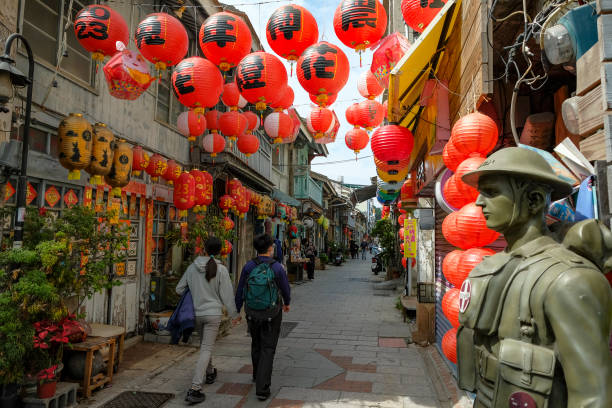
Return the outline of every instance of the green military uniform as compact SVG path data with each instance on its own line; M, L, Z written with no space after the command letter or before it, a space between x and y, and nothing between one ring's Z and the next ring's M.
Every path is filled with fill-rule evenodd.
M460 311L457 344L459 383L461 388L477 393L475 407L545 408L570 407L612 407L612 360L609 349L610 325L612 318L612 291L599 266L570 250L547 235L543 235L512 250L486 257L469 275L462 285L460 293ZM501 150L482 165L492 173L503 166L504 158ZM525 175L528 170L512 172L505 168L503 173ZM477 185L477 179L467 177L470 184ZM544 183L545 179L538 177L537 181Z

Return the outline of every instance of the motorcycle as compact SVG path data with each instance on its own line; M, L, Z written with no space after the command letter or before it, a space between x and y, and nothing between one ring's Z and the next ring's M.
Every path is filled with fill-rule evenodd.
M380 252L375 254L372 258L371 271L376 275L383 271L382 252Z
M344 258L342 253L341 252L337 252L334 258L334 264L335 266L339 266L344 262Z

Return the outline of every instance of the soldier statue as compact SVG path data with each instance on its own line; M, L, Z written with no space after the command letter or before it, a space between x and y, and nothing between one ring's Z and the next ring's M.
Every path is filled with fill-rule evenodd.
M482 209L488 228L503 234L508 246L503 252L487 257L471 271L460 290L460 325L457 336L458 374L460 388L476 393L475 407L546 408L612 407L612 360L609 341L612 316L612 290L603 273L610 270L612 263L607 259L612 253L612 237L609 230L595 220L583 221L567 228L561 238L555 237L547 227L545 218L550 202L566 197L572 192L572 187L556 175L546 160L536 152L523 148L515 147L500 150L486 159L477 170L465 174L462 181L477 188L480 194L476 202Z

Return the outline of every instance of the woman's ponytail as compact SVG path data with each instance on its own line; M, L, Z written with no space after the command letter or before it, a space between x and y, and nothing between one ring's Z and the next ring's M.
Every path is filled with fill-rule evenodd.
M206 271L205 276L208 282L215 277L217 273L217 264L214 257L220 254L222 248L222 244L220 240L216 237L209 237L205 243L205 248L206 252L210 258L206 265L205 271Z
M217 271L217 264L214 258L214 256L210 256L209 260L206 265L205 270L206 271L205 276L207 280L208 281L209 281L215 277L216 277Z

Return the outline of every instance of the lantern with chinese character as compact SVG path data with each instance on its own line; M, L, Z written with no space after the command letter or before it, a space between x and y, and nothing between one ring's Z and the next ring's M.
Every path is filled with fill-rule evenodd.
M338 95L336 94L328 94L326 98L321 98L325 100L320 101L317 99L319 99L317 95L309 94L309 97L312 102L317 105L321 107L327 107L332 105L336 100Z
M166 170L162 176L168 183L169 185L173 185L178 180L182 173L182 169L180 165L179 165L173 160L168 160Z
M488 116L478 112L474 112L459 119L453 126L451 133L451 139L452 143L459 153L466 155L473 155L477 154L484 156L491 152L497 143L498 137L498 129L495 121Z
M386 89L389 85L389 76L392 70L410 48L410 42L402 35L398 31L387 36L382 40L380 42L373 54L372 62L370 70L379 82L380 85Z
M237 143L237 147L240 152L244 154L248 157L253 154L256 153L259 148L260 144L259 138L255 135L251 133L242 134L238 139Z
M225 217L224 217L222 221L222 225L224 230L227 231L233 230L235 224L233 220L227 216Z
M238 198L236 201L236 211L240 214L241 218L245 217L249 210L250 205L249 198L247 193L247 189L244 187L240 187L239 191Z
M235 178L233 178L228 181L226 186L227 194L228 194L235 198L239 193L239 189L243 186L239 179Z
M202 212L206 211L206 207L212 203L213 197L213 179L209 172L194 169L190 171L190 172L194 178L195 184L195 192L194 197L195 203L194 211L198 212Z
M223 92L221 96L222 101L224 105L230 108L230 110L236 110L239 108L241 109L245 107L247 103L246 99L243 98L238 89L238 87L234 81L227 83L223 86Z
M260 125L260 121L259 116L258 116L254 113L250 111L245 111L244 113L243 111L243 115L247 120L248 124L246 132L248 134L255 132L259 127Z
M218 205L225 215L236 205L232 196L228 194L227 194L220 197Z
M193 207L195 203L195 178L189 173L184 171L178 178L174 189L173 198L174 206L179 210L181 218L187 215L187 211Z
M293 104L295 98L293 89L287 84L280 93L281 95L280 99L269 105L277 111L282 111L290 108Z
M179 131L183 136L187 137L189 141L195 141L197 137L202 135L206 129L206 120L204 114L190 110L185 112L180 113L177 118L177 127Z
M319 139L332 130L335 124L334 117L332 111L326 108L314 107L310 112L307 119L307 126L309 130L313 135L314 139Z
M214 109L210 110L208 110L205 114L206 121L207 127L211 133L217 133L219 129L219 122L221 114L220 112Z
M74 30L76 38L79 42L88 52L92 53L92 58L97 61L102 61L105 56L112 56L117 52L116 47L116 42L121 42L127 44L129 40L129 33L127 23L120 13L105 5L89 5L79 11L74 21Z
M382 105L377 101L368 99L363 101L358 104L356 114L359 125L369 131L381 124L384 118L384 111Z
M219 128L222 134L227 137L231 141L235 141L238 137L240 135L245 132L248 126L248 122L247 118L237 111L229 111L221 114L219 122Z
M383 5L377 0L372 0L365 2L361 0L342 0L335 12L333 20L334 29L337 37L343 44L360 52L379 41L385 33L387 25L387 14Z
M112 96L119 99L130 100L134 100L147 90L155 78L150 75L148 64L141 55L126 48L123 43L118 42L117 45L118 52L104 65L103 70L109 91Z
M412 150L414 141L412 133L406 127L395 125L382 126L375 130L371 138L371 146L373 154L378 159L389 163L393 161L400 160L410 157Z
M369 141L369 137L366 131L362 129L357 128L353 128L347 132L345 138L345 142L348 148L355 151L355 154L357 154L366 147Z
M158 70L164 70L169 66L173 66L180 62L187 53L189 40L185 28L179 20L172 16L166 13L154 13L148 15L145 19L138 24L135 35L135 42L138 49L145 59L153 63Z
M249 54L241 60L236 69L236 82L243 97L250 103L254 104L257 110L261 111L265 110L268 104L273 103L280 98L279 92L287 83L287 74L284 65L278 58L271 54L262 51Z
M82 114L72 113L69 116L61 121L58 129L59 143L59 161L62 166L69 170L68 180L80 180L80 170L88 167L91 161L92 151L92 136L93 130L91 124L83 118Z
M131 175L133 156L133 152L131 146L123 140L121 140L115 144L113 156L113 163L110 172L105 177L105 182L113 188L109 194L112 196L121 196L121 188L122 188L129 184Z
M318 27L315 19L311 13L303 7L295 4L290 4L277 8L270 17L266 26L266 36L268 43L274 52L286 59L290 61L297 61L299 57L305 49L317 42L318 38Z
M443 153L442 154L444 163L448 169L454 172L456 171L457 167L461 162L467 158L467 156L459 152L451 141L448 141L445 145L443 149Z
M429 24L445 5L445 2L441 0L433 0L432 2L419 0L402 0L401 7L402 14L406 24L417 32L422 33Z
M447 359L455 364L457 363L457 350L456 352L457 344L457 328L452 328L446 332L443 338L441 343L443 352ZM413 0L416 2L419 0Z
M451 288L453 289L448 289L444 295L441 303L443 312L446 317L454 328L459 327L459 289L455 288Z
M233 248L231 242L230 242L227 240L225 240L222 247L220 254L222 257L226 257L227 256L231 253Z
M257 207L259 205L262 200L262 198L261 194L253 192L250 198L250 204Z
M202 142L202 146L205 151L209 153L213 158L217 156L217 154L224 151L226 144L225 138L218 133L215 132L208 134L203 138Z
M347 122L355 127L360 127L360 123L358 114L359 110L359 103L356 102L352 104L346 109L345 114Z
M252 39L250 30L246 23L238 16L228 12L219 12L208 17L200 28L199 37L199 44L205 56L223 71L228 71L239 63L251 50Z
M382 218L387 218L390 212L390 207L388 205L384 205L382 208L381 214ZM402 233L403 235L403 231L402 229Z
M273 112L266 117L264 121L264 128L269 137L273 139L273 143L276 144L281 143L283 139L287 138L292 135L293 126L293 122L290 116L283 112Z
M157 182L163 175L166 171L167 167L167 163L165 159L160 155L156 153L150 158L149 163L146 169L147 173L150 175L153 182Z
M377 79L374 75L370 69L365 69L360 75L358 79L357 86L360 95L364 97L369 99L373 99L381 94L385 90L379 83Z
M114 147L114 142L115 138L112 132L108 129L106 125L102 123L96 123L93 127L93 144L90 164L85 170L91 175L90 180L90 184L95 185L102 184L102 177L108 174L111 170L113 161Z
M187 107L202 112L206 109L216 105L223 90L223 78L216 66L206 59L199 57L191 57L183 60L176 66L172 74L172 84L174 93L181 104Z
M132 171L134 176L140 176L141 172L146 170L149 164L150 158L148 154L143 150L142 146L137 146L133 148L133 158Z
M337 94L344 86L347 82L350 68L348 59L342 50L333 44L325 42L319 42L307 48L300 57L297 64L297 77L302 87L309 93L317 96L318 103L326 103L327 99L330 94Z

